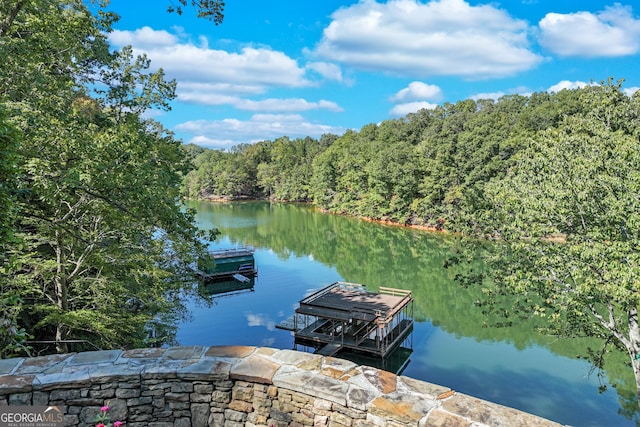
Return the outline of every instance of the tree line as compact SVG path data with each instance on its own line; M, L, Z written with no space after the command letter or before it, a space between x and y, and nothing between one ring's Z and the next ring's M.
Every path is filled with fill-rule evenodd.
M514 155L525 147L528 139L534 138L544 130L561 126L565 117L588 114L593 107L594 98L609 86L589 86L582 89L535 93L528 96L516 95L505 96L497 100L466 100L412 113L402 118L366 125L358 131L350 130L342 135L324 135L319 139L282 137L275 140L234 146L229 150L212 150L190 145L185 147L188 156L193 159L194 169L188 173L183 182L183 194L190 198L263 198L277 200L310 202L330 212L388 220L409 225L422 225L440 228L457 229L463 211L480 202L483 186L492 179L502 177L512 164Z

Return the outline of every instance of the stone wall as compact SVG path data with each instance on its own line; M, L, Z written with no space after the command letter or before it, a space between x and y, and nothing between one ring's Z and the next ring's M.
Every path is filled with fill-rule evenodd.
M48 405L61 407L65 415L64 421L67 426L91 426L102 405L109 405L111 420L124 420L126 426L186 427L213 426L236 427L297 427L432 426L436 427L531 426L550 427L559 425L544 419L456 392L447 388L339 359L289 350L251 347L226 346L212 347L191 346L160 349L117 350L0 360L0 405Z

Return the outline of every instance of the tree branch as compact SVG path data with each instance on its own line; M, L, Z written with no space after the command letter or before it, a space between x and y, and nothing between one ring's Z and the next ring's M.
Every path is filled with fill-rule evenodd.
M592 314L606 330L610 331L627 349L631 349L631 343L627 337L618 330L614 315L614 309L613 305L609 299L607 303L608 316L608 320L597 311L595 307L591 304L587 305Z
M4 37L8 35L8 33L21 9L25 6L26 0L19 0L16 4L12 11L8 15L4 22L0 26L0 37Z

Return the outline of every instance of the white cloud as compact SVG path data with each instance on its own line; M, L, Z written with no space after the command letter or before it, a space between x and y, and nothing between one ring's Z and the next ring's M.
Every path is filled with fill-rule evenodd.
M636 54L640 49L640 20L634 19L631 7L616 4L598 13L593 13L584 11L568 14L549 13L539 22L540 34L540 44L556 54L562 56L601 57L615 57Z
M230 105L240 110L258 112L298 112L321 109L336 112L342 112L343 110L339 105L334 102L323 100L315 102L310 102L301 98L285 98L281 99L273 98L257 100L246 99L230 95L221 94L214 91L210 92L199 90L180 90L178 93L178 100L188 102L206 105Z
M623 89L623 93L628 96L630 97L634 95L639 89L640 91L640 87L629 87L631 88L627 88Z
M397 117L404 116L410 113L414 113L422 109L434 109L439 105L434 104L424 101L417 101L415 102L404 103L396 105L390 112L390 115Z
M559 92L564 89L577 89L585 87L590 84L580 81L571 81L563 80L552 86L546 91L551 92Z
M211 138L201 135L199 135L189 140L189 142L199 146L214 149L222 149L229 148L237 144L237 142L231 139L221 139Z
M324 62L311 62L306 65L306 68L312 70L316 72L325 78L329 80L334 80L339 82L343 81L343 78L341 69L338 65L330 63Z
M273 347L276 341L276 339L272 337L270 338L263 338L261 342L261 346L264 347ZM275 323L271 326L273 326L270 330L275 330Z
M514 95L518 95L527 97L531 96L532 92L529 88L522 86L510 89L505 92L504 91L477 93L469 98L476 101L478 100L485 99L497 100L505 96Z
M421 109L433 109L438 105L428 101L439 101L442 97L442 91L437 85L430 85L419 81L415 81L410 83L407 87L402 89L389 98L391 102L398 103L390 110L389 114L396 117L403 116L417 111Z
M269 139L273 139L283 136L288 136L293 138L309 136L318 138L323 134L331 133L341 135L345 132L344 128L308 122L302 116L295 114L254 114L250 119L246 120L231 118L219 120L202 120L188 121L175 126L174 131L187 132L195 135L189 142L204 146L223 148L227 148L242 142L249 143Z
M181 93L190 93L213 94L233 96L238 95L248 95L261 94L265 92L265 88L263 86L255 85L240 85L220 82L214 83L188 82L180 82L178 89L178 96Z
M475 101L482 99L491 99L496 101L504 96L517 95L529 97L533 93L529 87L523 86L519 86L512 88L505 91L489 92L480 92L470 96L469 99L473 99Z
M178 100L185 102L192 102L197 104L212 105L234 104L238 100L240 96L259 95L265 92L265 88L261 86L241 85L236 85L228 83L206 83L188 82L179 82L177 92Z
M229 52L222 50L205 49L191 45L177 45L169 48L147 51L148 55L155 64L164 68L168 75L175 77L180 81L184 80L211 83L230 83L238 85L247 85L289 87L300 87L309 86L313 83L304 78L304 69L298 66L297 62L283 53L264 48L257 48L245 47L239 52Z
M497 100L502 97L506 95L506 93L504 92L498 91L500 92L493 92L479 93L472 96L469 98L475 101L482 99L486 99Z
M258 112L296 112L312 110L324 109L336 112L340 112L344 110L333 102L322 100L315 102L309 102L303 99L297 98L291 98L289 99L268 99L256 101L252 100L239 100L234 106L239 109L242 110Z
M208 40L205 36L201 35L198 39L199 39L201 48L204 49L208 49Z
M141 116L146 119L156 119L159 117L166 116L167 112L163 110L153 109L148 109L143 112Z
M472 6L463 0L435 0L425 3L414 0L390 0L386 3L379 3L373 0L362 0L355 5L337 10L332 16L332 22L325 28L322 39L316 47L314 54L319 57L340 62L359 69L379 71L406 76L456 75L468 78L483 78L512 75L535 66L542 58L530 51L527 37L528 27L525 21L513 19L504 11L489 5Z
M263 47L245 47L236 52L208 48L207 40L200 36L200 46L188 41L183 42L177 37L163 30L154 30L148 27L133 31L116 31L109 36L111 43L117 46L132 45L136 53L146 53L151 60L154 67L162 67L168 76L177 80L180 84L184 82L214 85L228 85L228 87L242 89L248 87L259 88L263 91L270 87L284 87L291 88L308 87L316 84L305 76L306 70L294 59L282 52Z
M207 39L201 35L195 45L181 29L174 29L175 33L144 27L134 31L116 31L109 36L112 44L116 46L132 45L136 54L146 53L154 67L163 69L168 78L175 78L178 82L177 95L180 102L208 105L229 105L239 110L264 113L289 113L316 110L339 112L344 111L337 103L324 99L312 101L301 98L278 98L250 99L274 89L297 89L317 86L319 78L342 81L340 66L326 62L313 62L303 65L283 52L266 47L247 47L234 51L210 48ZM217 128L216 132L205 131L197 132L192 140L211 145L229 145L229 141L259 140L281 135L303 136L321 134L333 129L329 126L308 123L297 116L293 119L283 119L289 116L280 116L273 123L263 122L256 118L246 121L231 119L209 122L204 128ZM192 125L180 125L177 130L187 129L196 122L187 122ZM234 128L235 135L228 134Z
M391 102L401 102L421 100L440 100L442 97L442 91L438 86L426 84L418 81L415 81L410 83L407 87L399 91L391 97Z
M128 45L135 46L139 48L153 48L173 45L178 42L178 38L174 35L164 30L155 30L147 26L143 27L133 31L128 31L114 30L108 36L111 43L117 46L124 46Z

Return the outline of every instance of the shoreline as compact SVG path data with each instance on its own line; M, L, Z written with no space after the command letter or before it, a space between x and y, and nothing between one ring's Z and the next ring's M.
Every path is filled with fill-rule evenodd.
M382 219L377 219L369 217L353 215L346 213L335 213L314 205L310 202L295 202L283 200L274 200L255 198L243 197L239 198L219 196L214 197L198 198L184 198L185 200L202 201L218 203L243 202L260 201L282 203L297 203L311 205L320 212L333 215L338 215L347 216L365 221L389 226L409 228L422 231L445 234L450 234L450 232L443 227L423 225L401 223L394 221Z

